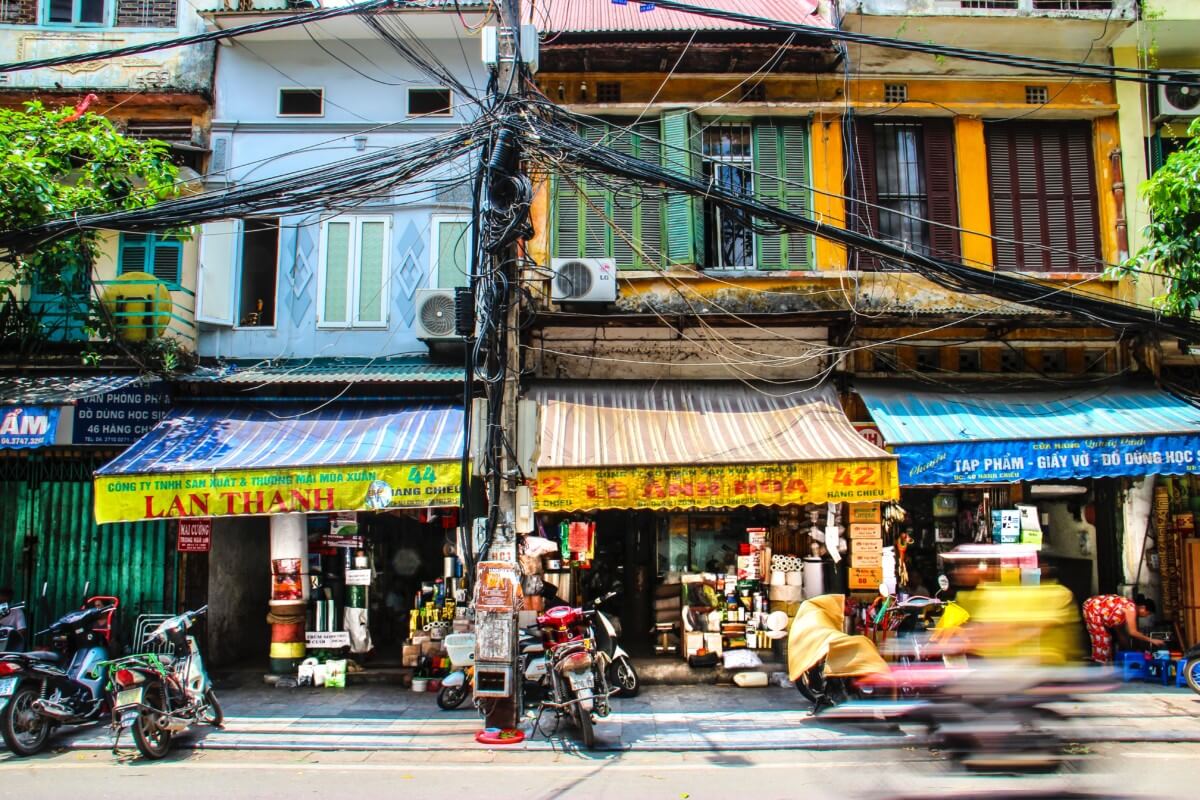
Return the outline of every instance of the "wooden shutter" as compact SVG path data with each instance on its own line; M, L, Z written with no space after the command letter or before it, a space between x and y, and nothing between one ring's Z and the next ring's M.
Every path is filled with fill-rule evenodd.
M147 266L149 246L146 234L121 233L119 243L119 254L118 273L123 274L134 272L147 272Z
M807 123L791 123L780 126L780 134L783 174L786 181L782 187L782 206L789 211L807 216L811 209L808 128ZM798 231L790 231L782 235L786 268L795 270L811 268L811 237Z
M781 172L781 156L778 129L773 124L763 123L753 126L752 150L754 174L753 179L756 198L769 205L780 205L782 197L780 176ZM755 264L758 269L783 269L785 265L783 234L765 234L755 233Z
M581 215L581 202L574 183L565 176L555 176L555 224L554 228L555 240L554 252L556 257L565 258L577 258L582 256L581 241L581 233L583 222Z
M873 123L863 120L856 120L853 125L854 152L850 161L852 168L850 175L852 184L847 193L856 198L849 203L849 224L854 231L877 239L879 230L878 193L876 171L876 143ZM880 268L881 262L874 256L854 249L855 264L851 265L860 270L875 270Z
M702 204L690 195L668 192L665 197L666 258L670 264L684 264L701 266L701 255L703 251L703 231ZM691 114L686 110L665 111L661 117L662 165L670 172L689 177L699 177L698 160L692 153L698 150L693 139Z
M642 253L637 256L637 267L643 269L659 269L664 261L663 246L662 193L655 188L646 186L640 188L639 192L636 219L636 239L640 244ZM634 128L637 147L636 157L656 165L661 165L661 147L658 141L660 130L658 120L640 123Z
M1101 268L1094 167L1089 123L992 123L986 130L990 187L993 195L992 216L996 269L1035 271L1092 271Z
M923 154L929 225L928 230L928 240L931 253L934 257L957 261L961 254L955 179L954 133L951 120L925 120L923 134L924 150Z
M181 279L181 270L183 243L178 238L171 236L152 235L148 241L151 251L149 270L156 278L172 287L177 287Z
M752 147L755 196L762 201L799 214L807 215L810 211L807 125L802 123L779 125L762 123L754 125ZM757 269L808 269L811 263L809 235L789 230L780 234L755 234L755 256Z

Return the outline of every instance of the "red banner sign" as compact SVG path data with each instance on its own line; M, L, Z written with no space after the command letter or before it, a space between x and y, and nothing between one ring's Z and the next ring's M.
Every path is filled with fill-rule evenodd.
M178 522L177 545L177 552L185 552L206 553L211 550L212 518L183 519Z

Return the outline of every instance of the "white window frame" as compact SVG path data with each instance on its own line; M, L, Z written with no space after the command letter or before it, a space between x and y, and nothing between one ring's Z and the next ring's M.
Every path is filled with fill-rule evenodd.
M438 267L440 255L440 236L439 225L444 224L467 223L467 247L468 261L467 268L470 269L470 258L473 246L473 232L470 225L471 219L470 215L454 214L431 214L430 259L428 284L429 288L451 288L440 286L438 278ZM467 280L469 286L469 276L465 276Z
M279 86L277 92L276 116L280 118L317 118L324 117L325 105L325 91L324 87L309 86ZM305 114L283 113L282 108L282 100L284 91L301 92L320 92L321 108L319 113L311 114Z
M453 90L447 86L419 86L413 87L406 87L405 108L406 116L420 118L440 118L453 117L455 109L455 98ZM447 91L449 100L447 111L443 113L418 113L414 114L411 109L411 95L414 90L419 91Z
M268 217L250 216L239 221L238 238L235 262L235 279L233 303L233 330L242 331L274 331L278 327L279 315L280 266L283 224L283 216L274 217L278 222L276 233L275 287L273 323L269 326L244 326L240 324L243 284L245 265L245 237L247 233L245 225L246 220L260 220Z
M386 329L389 323L390 301L392 217L387 215L339 215L322 220L319 247L319 263L317 287L317 327L324 329ZM383 320L363 322L357 320L360 296L359 292L361 268L359 244L361 225L369 222L383 222L385 226L384 233L383 272L380 291L383 297ZM349 253L349 289L347 293L346 321L327 322L324 318L325 310L325 290L327 263L328 225L350 222Z

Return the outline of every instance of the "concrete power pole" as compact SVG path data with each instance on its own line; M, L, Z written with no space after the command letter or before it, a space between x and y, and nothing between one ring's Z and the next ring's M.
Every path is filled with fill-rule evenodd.
M501 268L508 281L505 302L503 342L505 370L501 396L501 436L510 443L517 443L520 366L520 250L515 241L504 249ZM521 44L521 0L496 0L501 10L497 34L496 100L522 96L523 92L520 74ZM515 526L517 515L517 491L520 469L513 457L514 447L501 445L497 465L501 472L499 496L491 500L498 504L498 522L493 534L493 552L502 556L499 560L511 560L516 569L517 536ZM512 693L507 697L495 699L485 716L485 726L503 728L518 727L522 710L522 680L519 655L517 651L516 611L513 615L510 659Z

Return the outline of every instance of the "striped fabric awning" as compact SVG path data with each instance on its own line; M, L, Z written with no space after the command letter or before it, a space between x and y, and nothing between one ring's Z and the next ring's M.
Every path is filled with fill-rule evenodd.
M441 403L400 407L369 405L309 409L303 406L245 407L203 406L177 409L116 459L97 471L97 519L102 522L170 516L189 517L281 513L291 511L381 510L389 508L457 505L464 433L462 408Z
M538 468L758 463L870 459L891 457L861 437L847 419L833 390L828 386L778 397L742 384L684 382L676 383L628 383L557 384L535 389L531 394L541 405L541 445Z
M610 507L635 508L673 508L819 502L827 500L876 500L895 496L894 457L863 439L848 421L831 386L780 395L741 383L680 382L560 383L535 388L529 395L540 404L540 450L538 460L538 507L543 510L576 510Z
M1106 386L1050 391L1012 392L978 391L934 391L910 385L861 381L855 387L888 444L900 457L901 485L981 484L1044 480L1077 480L1085 478L1200 473L1200 408L1155 387Z

